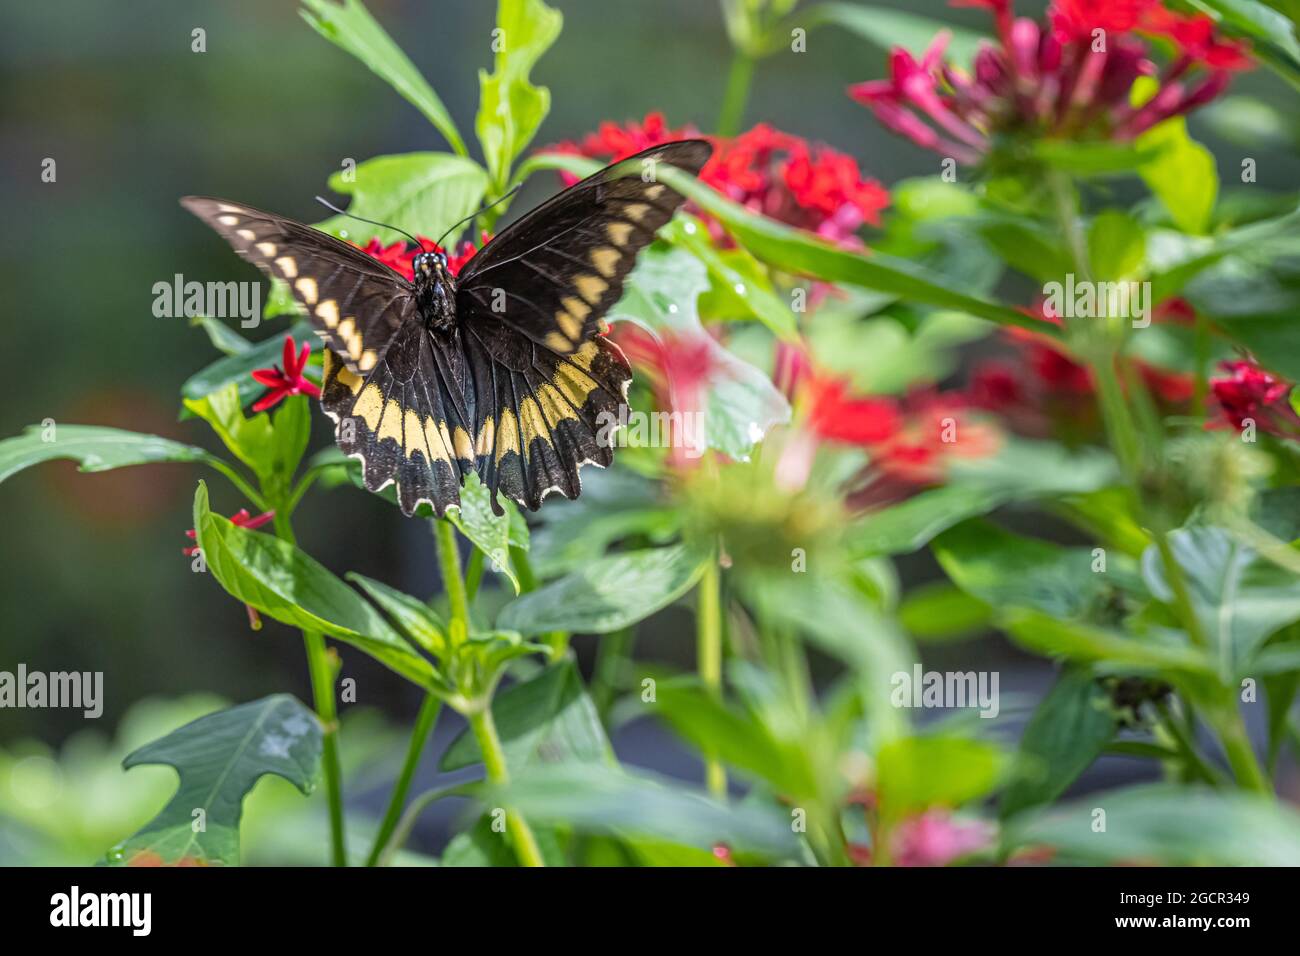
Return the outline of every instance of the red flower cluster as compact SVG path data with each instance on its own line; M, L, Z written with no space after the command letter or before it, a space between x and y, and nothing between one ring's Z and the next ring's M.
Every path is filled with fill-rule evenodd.
M860 447L871 453L872 485L865 496L857 496L854 505L875 504L908 494L916 488L943 482L950 462L959 458L985 457L995 452L1001 443L997 429L971 415L976 405L961 394L919 390L901 400L888 397L851 395L848 381L815 369L802 348L782 343L778 345L775 381L800 409L808 432L818 441ZM807 475L816 444L793 442L778 467L786 484L797 485Z
M320 387L302 375L310 355L310 344L304 341L301 351L295 355L295 344L292 336L286 336L283 348L283 366L254 370L251 374L254 380L268 388L268 392L251 407L255 413L272 407L290 395L304 394L314 398L320 398Z
M974 406L1002 414L1015 431L1037 436L1060 430L1085 431L1094 424L1095 405L1090 400L1096 388L1090 368L1077 360L1060 340L1024 328L1006 328L1006 338L1015 351L1015 360L987 359L972 368L967 395ZM1136 366L1150 392L1166 406L1177 407L1190 401L1194 392L1194 376L1136 360ZM1158 322L1184 322L1190 317L1190 307L1184 300L1175 298L1163 302L1153 310L1152 318ZM1042 302L1034 309L1026 309L1024 313L1059 326L1062 320L1048 313Z
M399 273L409 280L414 278L413 258L422 252L442 252L448 256L448 269L453 275L457 275L461 269L477 251L477 247L470 241L466 241L461 244L459 251L448 253L432 239L417 235L420 247L413 246L404 241L398 241L386 246L373 236L364 247L359 246L362 250ZM489 235L485 231L481 237L481 244L485 245L489 240Z
M703 414L708 386L717 369L714 360L713 344L707 332L692 334L665 333L659 337L631 323L622 323L615 334L615 340L632 364L644 373L652 388L657 406L662 410L687 414ZM690 433L674 436L671 457L673 464L680 467L687 464L687 459L697 459L704 449L687 447Z
M701 172L701 180L745 207L837 243L856 244L855 233L864 223L879 225L881 211L889 205L889 192L874 179L864 179L856 161L848 155L761 124L738 136L730 139L710 137L715 152ZM660 112L621 126L607 122L579 142L568 141L549 147L547 151L576 154L612 163L658 144L701 135L692 127L670 128ZM577 178L562 173L567 185Z
M1283 437L1300 438L1300 418L1289 402L1292 384L1264 370L1252 361L1238 360L1221 362L1220 367L1227 375L1211 379L1210 388L1218 406L1222 421L1212 423L1210 427L1232 427L1240 431L1252 421L1260 430Z
M942 59L949 34L941 32L918 63L908 51L895 47L890 58L890 78L852 85L849 96L871 109L882 125L922 146L971 164L990 151L995 137L1020 134L1062 138L1130 140L1161 121L1205 105L1225 90L1232 72L1253 65L1243 44L1217 37L1213 21L1205 14L1184 15L1166 10L1158 0L1053 0L1046 25L1012 15L1011 0L965 0L954 5L985 7L994 13L1000 46L982 45L970 75ZM1174 44L1178 54L1161 75L1147 56L1147 43L1136 34L1164 37ZM1138 106L1129 102L1132 84L1142 75L1157 77L1157 93Z

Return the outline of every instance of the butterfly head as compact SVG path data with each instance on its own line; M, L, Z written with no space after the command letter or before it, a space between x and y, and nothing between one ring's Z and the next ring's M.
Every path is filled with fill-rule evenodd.
M428 324L435 327L449 325L454 317L454 305L455 281L448 267L448 259L442 251L420 252L412 260L417 299Z

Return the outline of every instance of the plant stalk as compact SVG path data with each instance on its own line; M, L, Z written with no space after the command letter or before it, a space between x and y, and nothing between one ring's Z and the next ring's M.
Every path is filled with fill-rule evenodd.
M422 754L441 709L441 701L432 695L427 695L421 707L409 741L407 754L395 785L384 817L366 862L366 866L376 866L400 819L407 796Z
M708 559L697 589L697 663L699 676L707 692L716 699L721 699L722 678L721 574L716 555ZM710 753L706 753L706 783L710 793L719 798L725 798L727 791L727 781L724 767L718 759Z
M727 137L735 136L740 130L749 94L755 67L755 59L749 54L736 49L733 55L717 123L716 132L718 136Z
M483 757L487 780L501 787L509 783L509 775L504 753L492 715L490 705L486 704L468 713L467 717ZM525 818L513 808L506 807L505 811L507 832L510 834L514 849L521 865L528 867L544 867L545 863L535 837Z

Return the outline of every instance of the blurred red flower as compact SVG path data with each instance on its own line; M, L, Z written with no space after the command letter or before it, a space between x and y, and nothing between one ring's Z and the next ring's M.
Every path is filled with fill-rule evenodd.
M462 242L459 251L449 253L433 240L417 234L420 243L418 247L404 241L396 241L385 247L378 239L372 237L365 246L357 246L365 252L401 274L410 282L414 277L413 258L422 252L441 252L448 256L448 271L456 276L467 261L475 254L478 248L469 240ZM491 239L488 233L482 232L480 246L485 244Z
M824 145L816 145L762 123L733 138L707 137L715 148L699 179L728 197L752 210L838 243L856 243L855 233L863 223L879 225L881 211L889 205L889 194L877 180L864 178L854 158ZM578 141L568 141L547 147L546 151L580 155L612 163L663 142L701 136L693 126L670 128L662 113L654 112L642 120L624 124L602 123L596 132ZM578 177L562 172L565 184L572 184ZM722 232L711 222L711 231L717 238Z
M932 810L898 824L893 834L894 861L900 866L918 867L943 866L959 858L989 848L993 845L994 835L992 826L982 821L958 822L942 811Z
M955 5L984 7L994 13L999 45L982 44L970 74L943 60L949 33L941 31L919 62L902 47L891 51L889 78L851 85L849 96L871 109L882 125L924 147L967 163L977 162L1001 135L1013 134L1080 139L1130 140L1160 122L1203 106L1225 90L1232 72L1253 66L1245 44L1217 36L1214 23L1206 14L1185 15L1171 12L1154 0L1057 0L1049 7L1046 24L1014 17L1009 0L968 0ZM1179 51L1175 61L1160 72L1148 57L1143 34L1169 38ZM1131 104L1131 88L1140 75L1156 77L1156 93L1139 105Z
M1252 360L1221 361L1220 368L1227 374L1210 380L1210 388L1218 407L1219 419L1210 423L1208 427L1231 427L1240 431L1253 421L1260 430L1279 436L1300 437L1300 418L1289 404L1292 384L1263 369Z
M282 359L283 367L277 366L267 369L258 369L251 372L253 379L268 388L268 392L251 406L254 413L260 412L274 406L289 395L303 394L315 398L320 398L320 387L303 376L310 354L310 343L304 342L300 353L295 354L295 344L292 336L285 336Z

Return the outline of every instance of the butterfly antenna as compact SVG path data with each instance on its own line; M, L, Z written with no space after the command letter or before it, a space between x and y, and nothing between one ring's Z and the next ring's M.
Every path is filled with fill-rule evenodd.
M461 225L473 219L511 197L522 187L516 186L496 200L450 226L438 241L438 244L441 248L443 239L454 230Z
M407 232L395 226L357 216L339 208L320 196L314 198L324 206L336 213L359 221L389 229L401 233L411 240L422 251L426 251L421 241Z

